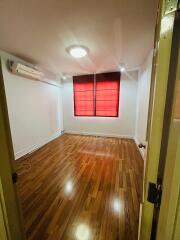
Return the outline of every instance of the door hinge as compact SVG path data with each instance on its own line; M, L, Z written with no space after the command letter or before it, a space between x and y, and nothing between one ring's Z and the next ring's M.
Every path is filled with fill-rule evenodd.
M165 5L164 13L165 15L170 13L176 11L178 7L178 0L166 0Z
M17 181L18 179L18 174L15 172L13 173L12 174L12 179L14 185Z
M162 190L162 186L161 184L157 184L150 182L149 181L148 194L147 199L149 202L154 204L156 208L157 207L160 207L161 201Z

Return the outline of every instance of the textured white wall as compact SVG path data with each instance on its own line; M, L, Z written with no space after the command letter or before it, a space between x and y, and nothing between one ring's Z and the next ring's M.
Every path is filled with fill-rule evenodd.
M11 130L14 150L16 158L18 158L23 155L41 146L50 140L54 138L60 134L63 129L62 92L62 88L45 83L28 79L11 74L7 69L6 65L7 57L3 55L2 60L2 67L4 79L6 94L9 116ZM14 58L10 55L11 59Z
M74 117L73 86L72 79L67 80L59 87L13 75L7 70L6 63L8 54L2 57L2 66L4 78L7 100L14 151L17 158L33 150L54 138L60 134L62 130L72 133L87 134L91 134L105 136L111 136L136 138L137 143L145 141L147 124L150 82L151 78L152 56L152 52L147 58L143 65L139 74L139 80L135 79L128 79L124 76L122 76L120 86L119 118L93 117ZM15 57L9 56L12 60Z
M146 135L148 116L149 100L150 92L151 76L152 64L153 52L151 51L149 55L148 55L141 68L139 73L138 88L137 107L137 115L136 128L136 132L135 137L137 144L142 143L146 143Z
M119 118L103 117L74 117L73 86L72 78L63 82L63 95L64 115L63 113L64 119L64 128L65 132L85 134L92 134L97 135L108 136L127 137L134 138L135 132L136 113L137 87L137 79L133 80L128 79L123 75L120 84L120 95L119 114Z

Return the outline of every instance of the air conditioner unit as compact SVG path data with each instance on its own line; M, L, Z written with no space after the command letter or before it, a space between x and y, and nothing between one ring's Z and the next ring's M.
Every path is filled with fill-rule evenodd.
M17 75L19 75L27 78L39 80L42 80L44 76L44 74L36 69L32 68L21 63L16 62L14 61L8 60L8 62L9 70L13 73Z

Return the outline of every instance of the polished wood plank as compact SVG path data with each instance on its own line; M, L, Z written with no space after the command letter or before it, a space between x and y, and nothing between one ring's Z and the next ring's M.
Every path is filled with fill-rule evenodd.
M89 136L71 135L65 134L32 154L16 161L17 171L19 175L18 187L23 209L25 227L28 240L133 240L137 240L139 208L142 192L143 161L133 140L128 139L108 138Z

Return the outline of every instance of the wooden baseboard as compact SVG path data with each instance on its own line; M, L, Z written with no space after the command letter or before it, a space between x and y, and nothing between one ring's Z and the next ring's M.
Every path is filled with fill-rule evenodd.
M49 138L44 140L37 144L32 145L16 153L15 154L15 160L19 160L20 159L25 158L34 152L38 150L44 146L60 136L62 136L64 133L64 131L58 131Z
M65 129L64 133L78 135L85 135L90 136L105 137L120 138L129 139L133 139L134 141L134 136L129 135L125 135L111 134L107 134L92 132L88 132L72 131L66 131Z

